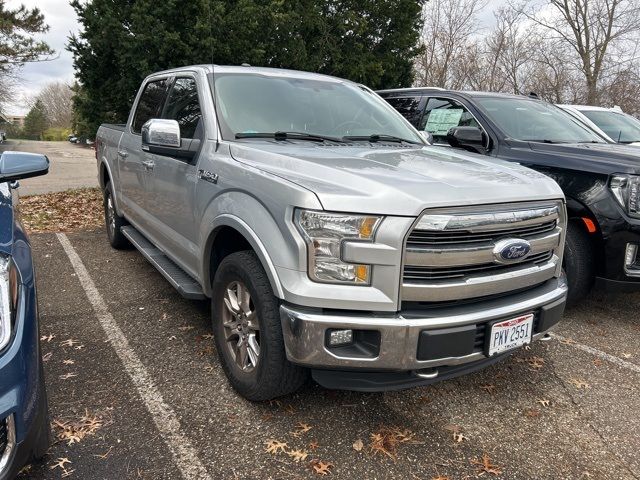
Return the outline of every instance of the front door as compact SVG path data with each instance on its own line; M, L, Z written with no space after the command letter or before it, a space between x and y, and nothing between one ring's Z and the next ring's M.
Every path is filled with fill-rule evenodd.
M197 239L198 230L196 224L194 211L197 177L197 155L190 159L154 154L152 159L153 163L153 194L148 197L146 208L152 216L153 226L153 234L164 247L174 255L179 262L193 272L197 271L198 244ZM182 145L193 141L202 142L205 137L196 79L190 76L174 78L161 118L176 120L180 127Z

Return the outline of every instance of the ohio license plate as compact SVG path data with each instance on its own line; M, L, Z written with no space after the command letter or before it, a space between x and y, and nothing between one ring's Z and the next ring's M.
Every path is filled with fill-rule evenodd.
M488 352L488 356L496 355L521 346L531 342L534 316L533 314L528 314L516 318L495 323L491 327Z

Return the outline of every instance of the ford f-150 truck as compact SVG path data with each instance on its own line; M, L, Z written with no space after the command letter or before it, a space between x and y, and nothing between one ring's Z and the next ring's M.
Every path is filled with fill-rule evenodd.
M491 158L516 162L545 174L557 181L565 193L569 218L564 264L569 290L568 303L578 303L594 286L605 291L640 291L640 156L637 147L613 144L559 108L536 97L483 92L464 92L430 88L411 88L377 92L407 117L415 127L432 135L434 145L481 153Z
M396 389L429 383L481 368L505 357L509 352L539 338L561 319L568 290L561 270L566 224L564 197L554 180L514 163L490 161L482 156L427 146L415 128L370 89L348 81L322 75L275 69L208 65L188 67L153 74L143 81L126 125L102 125L97 133L96 152L109 242L117 249L132 243L186 298L211 299L213 327L218 356L232 386L248 400L270 399L296 390L311 372L315 380L326 387L368 391Z

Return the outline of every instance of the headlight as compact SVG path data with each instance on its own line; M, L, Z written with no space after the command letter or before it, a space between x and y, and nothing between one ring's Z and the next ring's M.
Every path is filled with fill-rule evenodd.
M616 175L612 177L610 184L610 188L615 197L628 214L629 215L636 218L640 218L640 176L626 175Z
M8 256L0 256L0 352L4 349L10 341L15 321L15 314L18 296L18 272Z
M342 283L360 285L369 285L371 280L371 265L346 263L341 258L342 243L346 240L373 241L377 227L381 221L381 217L373 216L353 215L306 210L296 210L295 220L308 245L308 269L310 278L314 281L328 283Z

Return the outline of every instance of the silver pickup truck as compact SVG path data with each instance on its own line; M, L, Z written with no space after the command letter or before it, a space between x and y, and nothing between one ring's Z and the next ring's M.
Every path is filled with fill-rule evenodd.
M180 68L151 75L142 84L126 125L102 125L96 141L100 185L103 189L107 233L112 246L119 249L132 243L185 298L210 299L217 352L232 386L250 400L270 399L297 390L309 375L328 388L377 391L427 384L481 368L545 334L563 315L567 290L561 268L566 226L564 194L552 180L527 168L457 151L431 148L405 119L367 87L328 76L285 70L207 65Z

